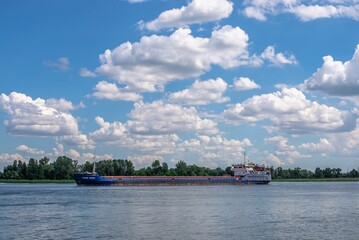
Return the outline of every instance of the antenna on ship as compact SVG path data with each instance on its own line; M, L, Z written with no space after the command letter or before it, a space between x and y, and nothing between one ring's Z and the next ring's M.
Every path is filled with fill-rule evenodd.
M246 147L244 147L244 154L243 152L244 159L243 160L245 166L246 163Z
M96 174L96 170L95 161L96 154L95 156L96 152L95 150L93 160L93 167L92 174Z

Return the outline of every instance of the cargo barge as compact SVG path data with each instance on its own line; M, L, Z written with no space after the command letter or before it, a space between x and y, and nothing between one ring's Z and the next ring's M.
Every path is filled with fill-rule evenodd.
M233 176L227 175L229 176L102 176L95 172L95 162L94 165L93 172L77 173L73 176L78 186L155 186L160 185L164 186L181 185L232 185L255 184L268 184L271 180L271 174L265 166L256 165L252 163L246 164L238 164L232 165L233 172Z

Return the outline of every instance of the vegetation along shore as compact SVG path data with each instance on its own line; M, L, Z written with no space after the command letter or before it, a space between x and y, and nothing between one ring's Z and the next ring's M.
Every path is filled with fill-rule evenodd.
M66 156L60 156L52 163L49 158L45 157L39 160L31 158L28 163L16 160L11 164L5 167L2 172L0 170L0 182L5 183L74 183L73 176L75 172L91 172L93 163L87 162L78 165L78 161L72 159ZM216 176L231 175L232 171L230 166L224 169L220 168L211 169L206 167L201 167L194 164L189 165L184 161L177 162L174 168L169 168L167 163L155 160L150 166L136 170L132 162L128 160L118 159L109 159L96 162L96 170L100 175L107 176L200 176ZM343 173L341 168L316 168L314 172L309 170L298 168L300 167L285 169L280 167L276 168L270 167L273 181L280 182L284 181L287 182L324 181L359 181L359 173L357 169L353 169Z

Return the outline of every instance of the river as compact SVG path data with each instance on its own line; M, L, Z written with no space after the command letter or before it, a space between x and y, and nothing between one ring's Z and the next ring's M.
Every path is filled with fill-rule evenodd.
M240 240L321 239L359 239L359 182L319 182L285 183L273 182L268 185L224 186L118 187L78 187L74 184L0 184L0 239L166 239L236 239Z

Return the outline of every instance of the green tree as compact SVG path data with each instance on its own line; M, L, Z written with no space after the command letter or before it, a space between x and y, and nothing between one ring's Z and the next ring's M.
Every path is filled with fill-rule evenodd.
M227 175L233 175L233 171L231 166L227 166L229 167L226 167L225 171Z
M340 172L343 171L339 168L335 168L331 169L331 176L335 178L337 178L341 177L342 173Z
M181 160L177 162L175 166L176 167L176 171L178 176L187 176L187 163Z
M103 160L96 163L96 172L102 175L108 176L115 175L114 172L114 168L112 160Z
M33 180L34 179L39 179L39 168L38 161L32 158L30 158L27 169L26 173L27 179Z
M330 168L326 168L322 170L324 178L331 178L332 176L332 169Z
M126 167L126 171L125 175L132 175L134 172L134 166L132 162L128 160L125 160Z
M151 172L153 173L150 175L160 175L162 172L162 168L161 164L159 160L155 160L152 164L151 166L152 170Z
M57 179L72 179L75 169L75 161L74 161L70 158L66 156L60 156L62 157L58 157L56 161L54 163L54 178Z
M318 167L315 169L314 177L317 178L324 178L324 175L322 170Z
M6 170L8 171L4 171L3 178L8 179L20 179L20 177L17 171L11 170Z
M27 174L27 167L26 163L21 161L20 159L18 162L18 173L20 178L22 179L26 179L27 177L26 172Z
M81 170L83 172L92 172L93 167L93 163L91 163L87 161L82 165Z
M355 178L359 177L359 173L356 169L352 169L349 174L350 174L350 177Z
M162 165L162 174L166 176L167 174L168 176L169 169L168 164L165 162L163 162Z

